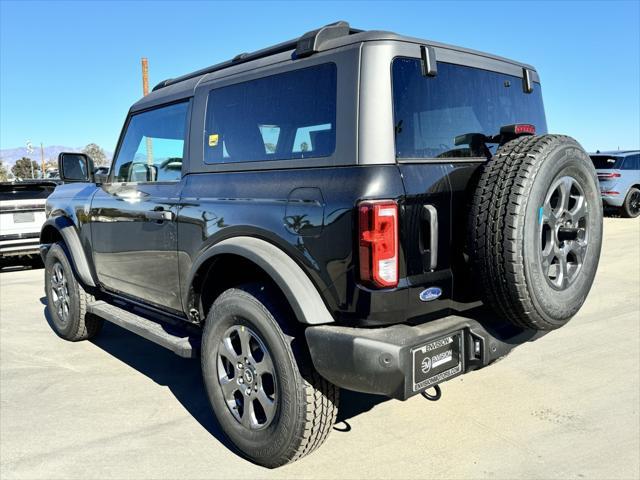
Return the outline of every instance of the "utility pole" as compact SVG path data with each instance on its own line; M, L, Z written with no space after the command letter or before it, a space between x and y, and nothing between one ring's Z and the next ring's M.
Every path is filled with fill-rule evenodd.
M44 179L45 177L45 164L44 153L43 144L41 141L41 178Z
M149 91L148 70L148 60L145 56L141 58L143 93L144 96L148 95ZM147 159L147 163L149 166L153 165L153 146L151 138L147 137L146 139Z
M26 145L28 157L30 164L32 179L35 178L33 166L33 161L32 161L30 156L33 152L34 151L30 140L27 140Z

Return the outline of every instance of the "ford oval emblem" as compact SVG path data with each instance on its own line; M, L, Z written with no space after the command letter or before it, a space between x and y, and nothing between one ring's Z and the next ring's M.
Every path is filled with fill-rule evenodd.
M424 302L432 301L440 297L442 293L442 290L438 287L431 287L422 291L419 296L420 300Z

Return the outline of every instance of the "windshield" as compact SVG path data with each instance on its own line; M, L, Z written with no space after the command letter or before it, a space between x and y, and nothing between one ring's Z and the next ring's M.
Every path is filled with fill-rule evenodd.
M614 157L606 155L595 155L591 156L595 169L620 169L623 159L622 157Z
M521 123L534 125L538 134L545 134L547 129L541 92L539 83L534 83L533 93L523 93L522 78L470 67L438 62L438 74L433 77L424 77L419 59L395 58L392 69L396 144L396 157L402 159L469 157L486 157L488 153L483 142L476 140L489 136L498 135L501 126ZM498 145L488 143L489 153L494 154Z

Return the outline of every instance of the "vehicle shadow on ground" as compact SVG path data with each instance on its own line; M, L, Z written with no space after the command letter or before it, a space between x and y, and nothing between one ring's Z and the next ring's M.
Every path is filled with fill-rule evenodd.
M224 435L211 410L202 378L200 359L183 359L168 350L149 341L114 324L105 321L102 331L91 343L145 375L159 385L166 386L181 404L197 422L226 447L232 451L237 452L233 446ZM380 396L363 394L342 390L340 405L335 431L348 432L352 429L347 420L370 410L388 398ZM46 307L47 303L46 296L39 299L45 307L44 312L47 321L51 326L51 319Z
M619 209L607 207L603 208L603 215L604 217L615 218L622 218L621 214Z

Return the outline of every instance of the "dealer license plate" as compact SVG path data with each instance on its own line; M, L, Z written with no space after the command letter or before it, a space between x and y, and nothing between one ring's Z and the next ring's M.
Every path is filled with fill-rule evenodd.
M452 334L430 342L417 348L412 349L413 363L413 391L420 391L462 373L462 355L463 349L461 332L457 332Z

